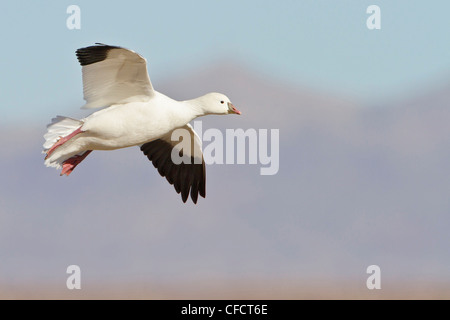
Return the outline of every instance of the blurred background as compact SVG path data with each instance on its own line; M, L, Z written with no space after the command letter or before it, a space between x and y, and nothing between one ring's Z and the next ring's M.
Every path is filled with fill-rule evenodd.
M149 2L129 0L120 4L106 1L11 1L0 4L2 46L0 64L0 150L0 299L30 298L259 299L347 298L356 299L399 298L450 298L450 196L450 26L448 1L367 0L331 1L177 1ZM83 104L81 73L74 50L97 42L130 48L147 58L150 77L155 89L178 100L190 99L211 91L226 93L243 115L223 117L209 116L201 119L204 132L207 128L280 129L280 169L275 176L260 176L260 165L207 165L207 197L195 205L183 201L137 147L107 152L95 151L68 177L59 177L59 172L44 166L41 151L47 124L56 114L82 118L93 112L79 109ZM81 267L81 290L66 289L67 267L74 264ZM381 268L381 290L367 290L367 266L375 264ZM368 30L366 7L374 4L381 8L381 30ZM80 7L81 29L69 30L66 25L68 5Z

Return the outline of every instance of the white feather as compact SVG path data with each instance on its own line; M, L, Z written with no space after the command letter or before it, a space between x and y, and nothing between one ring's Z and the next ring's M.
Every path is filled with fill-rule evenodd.
M43 145L44 150L43 153L44 153L54 145L59 139L59 138L67 136L74 131L80 127L84 123L80 120L68 117L58 116L55 118L53 118L51 123L47 127L47 132L44 136L46 141Z
M130 102L147 101L153 96L153 89L148 74L146 61L143 57L131 50L123 48L114 48L109 51L105 60L82 67L83 89L84 97L86 104L81 108L97 108L117 104L121 104Z
M47 127L47 132L44 136L45 141L43 145L44 150L43 151L44 155L61 137L66 137L81 126L83 125L83 121L75 119L68 117L58 116L55 118L53 118L51 123ZM62 157L54 157L58 153L53 153L52 156L45 160L44 162L47 167L55 167L59 169L62 167L62 163L73 155L65 155Z

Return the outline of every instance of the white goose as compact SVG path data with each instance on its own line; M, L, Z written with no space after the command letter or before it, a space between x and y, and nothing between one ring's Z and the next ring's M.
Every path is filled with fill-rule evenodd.
M201 149L201 141L189 123L192 119L209 114L241 114L224 94L210 93L195 99L183 101L176 101L154 90L150 81L147 70L146 59L133 51L120 47L97 43L96 45L79 49L75 52L82 67L83 91L86 103L82 108L95 108L106 107L81 120L58 116L48 125L44 143L45 163L48 167L62 168L61 175L69 175L80 162L93 150L111 150L133 146L138 146L158 170L161 176L165 176L169 183L174 185L176 191L181 194L184 203L190 194L192 201L197 204L198 194L205 198L205 184L206 180L205 165ZM171 141L171 133L177 128L184 128L189 132L193 147L189 150L177 150L184 159L182 163L176 165L172 159L172 151L179 141Z

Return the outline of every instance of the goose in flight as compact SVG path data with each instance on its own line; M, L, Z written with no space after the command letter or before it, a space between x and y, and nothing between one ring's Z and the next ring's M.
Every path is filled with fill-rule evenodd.
M111 150L134 146L138 146L153 164L161 176L166 177L167 181L174 186L177 193L181 193L182 199L185 203L190 195L193 202L197 203L198 195L206 197L206 174L200 139L193 129L189 122L198 117L210 114L241 114L224 94L210 93L191 100L179 101L174 100L165 95L154 90L147 72L146 58L129 49L97 43L96 45L78 49L76 55L82 67L83 92L86 103L82 108L103 108L80 120L67 117L58 116L48 125L43 146L46 166L62 169L61 174L69 176L78 164L84 160L93 150ZM190 150L179 146L179 141L171 141L172 133L180 128L190 136ZM174 155L179 157L175 162Z

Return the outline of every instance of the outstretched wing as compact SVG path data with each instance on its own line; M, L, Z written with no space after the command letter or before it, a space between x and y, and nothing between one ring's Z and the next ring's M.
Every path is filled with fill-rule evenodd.
M76 53L78 60L82 67L83 89L84 99L87 101L83 108L96 108L134 101L147 101L154 93L148 74L147 69L146 59L135 52L121 47L102 44L96 44L96 45L78 49Z
M205 164L201 148L201 143L200 139L191 126L189 124L175 130L183 129L189 134L191 150L181 147L179 141L172 141L171 138L173 131L161 138L144 144L140 148L157 169L161 176L166 177L167 181L174 186L177 193L181 193L183 202L186 202L189 195L194 203L197 203L198 195L205 197L206 193L206 177ZM172 155L174 153L182 157L182 161L179 165L173 162Z

